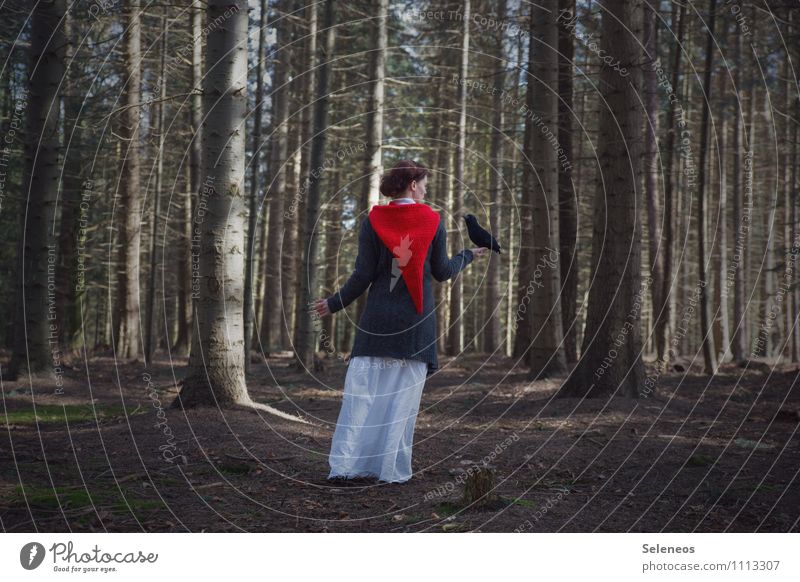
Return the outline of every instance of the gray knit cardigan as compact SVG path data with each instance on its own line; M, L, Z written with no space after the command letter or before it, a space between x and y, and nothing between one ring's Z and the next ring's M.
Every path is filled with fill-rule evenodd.
M377 356L401 358L424 361L428 364L427 376L438 368L437 349L437 324L432 277L441 282L451 279L475 259L471 250L465 249L449 259L447 252L447 234L442 220L428 250L423 271L423 310L421 314L417 314L413 301L402 276L397 279L394 288L390 291L392 276L392 254L373 229L368 216L362 220L359 235L359 246L354 271L340 290L326 300L333 314L345 308L369 288L366 305L358 325L351 356Z

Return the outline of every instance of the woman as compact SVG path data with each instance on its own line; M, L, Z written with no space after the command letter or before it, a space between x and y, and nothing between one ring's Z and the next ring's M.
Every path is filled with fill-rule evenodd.
M329 481L340 483L366 482L376 479L380 482L404 482L412 478L411 455L414 428L426 377L438 368L435 302L431 277L441 282L453 278L477 256L483 256L489 252L486 248L465 249L450 259L447 255L446 232L440 215L421 201L425 199L428 169L410 160L403 160L381 178L380 192L393 200L387 205L375 206L361 223L358 254L353 274L336 294L312 303L320 317L343 310L369 287L366 306L359 322L346 376L343 401L333 438L329 460L330 468Z

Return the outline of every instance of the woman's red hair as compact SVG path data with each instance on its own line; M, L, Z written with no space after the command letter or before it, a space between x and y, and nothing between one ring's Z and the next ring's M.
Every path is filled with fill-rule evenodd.
M401 160L388 172L381 177L380 186L380 191L383 195L393 198L405 191L409 184L414 180L419 181L429 174L429 170L422 165L412 160Z

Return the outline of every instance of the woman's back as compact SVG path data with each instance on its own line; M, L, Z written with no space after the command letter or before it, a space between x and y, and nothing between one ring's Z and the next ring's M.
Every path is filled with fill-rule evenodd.
M473 252L465 249L450 259L447 255L447 234L439 214L425 204L415 209L390 206L376 207L362 222L359 235L359 249L354 272L339 292L329 299L332 313L344 308L368 288L369 292L366 307L359 321L351 357L360 355L383 356L421 360L428 363L429 373L438 368L436 344L437 329L433 280L447 281L473 261ZM393 254L371 224L381 222L381 229L395 215L414 216L407 231L409 248L419 252L419 243L434 216L433 236L424 252L424 260L409 258L401 246L393 245ZM417 291L413 294L408 282ZM416 265L418 273L410 272ZM402 236L402 229L394 229ZM420 301L415 302L415 293Z

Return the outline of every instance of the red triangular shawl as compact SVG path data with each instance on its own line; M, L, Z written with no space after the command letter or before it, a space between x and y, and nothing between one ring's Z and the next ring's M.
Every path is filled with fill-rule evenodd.
M441 216L427 205L422 203L412 203L404 204L391 202L387 205L375 205L369 213L370 224L383 243L397 259L403 278L410 293L418 314L423 313L423 269L429 247L437 231Z

